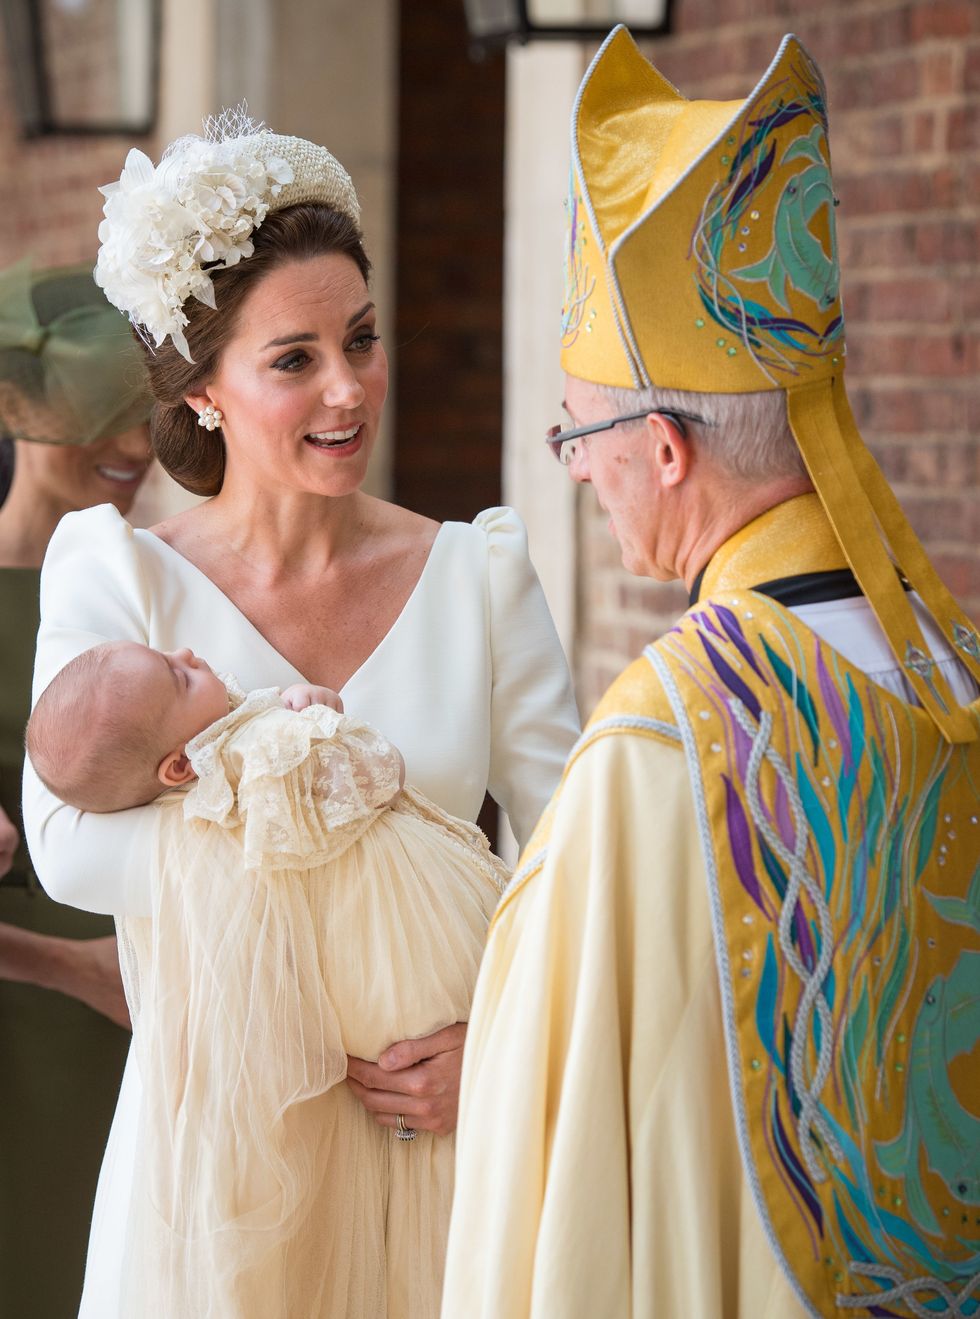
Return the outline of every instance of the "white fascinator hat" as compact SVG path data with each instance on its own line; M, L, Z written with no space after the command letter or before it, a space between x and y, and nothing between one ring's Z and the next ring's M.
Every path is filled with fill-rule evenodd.
M276 134L249 118L244 106L205 121L203 135L178 138L164 153L158 167L140 150L129 151L120 179L101 188L105 201L95 279L111 303L127 315L145 343L159 346L167 336L188 362L192 360L184 333L188 320L183 306L191 296L214 309L215 295L211 274L253 255L252 236L271 211L306 202L327 204L359 225L360 209L350 175L327 149L300 138Z

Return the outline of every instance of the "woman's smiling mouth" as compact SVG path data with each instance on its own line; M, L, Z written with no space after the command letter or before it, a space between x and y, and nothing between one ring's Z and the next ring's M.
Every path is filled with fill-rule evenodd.
M352 442L358 439L362 428L362 423L344 430L310 433L304 438L311 446L320 449L342 449L352 445Z
M99 476L114 483L129 486L134 486L138 484L147 470L147 464L131 465L97 464L95 469Z

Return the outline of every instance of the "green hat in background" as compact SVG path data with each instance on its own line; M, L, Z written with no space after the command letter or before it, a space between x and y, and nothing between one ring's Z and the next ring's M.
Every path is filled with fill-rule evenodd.
M85 445L148 421L151 405L141 350L134 340L127 319L114 309L94 282L90 269L74 268L32 271L29 259L0 271L0 437L47 443Z

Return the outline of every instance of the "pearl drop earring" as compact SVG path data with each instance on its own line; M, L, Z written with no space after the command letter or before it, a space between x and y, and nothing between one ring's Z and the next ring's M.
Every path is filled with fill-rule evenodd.
M209 403L202 410L198 416L198 425L204 428L210 432L221 427L224 418L221 409Z

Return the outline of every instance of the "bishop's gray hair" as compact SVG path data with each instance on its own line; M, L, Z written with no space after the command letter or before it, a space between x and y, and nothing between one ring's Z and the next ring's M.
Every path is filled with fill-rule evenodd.
M643 411L676 410L704 417L712 426L683 422L694 444L722 471L736 480L756 483L780 477L807 477L806 468L789 426L785 392L778 390L740 394L714 394L662 389L652 386L640 390L607 386L604 390L615 410L623 414Z

